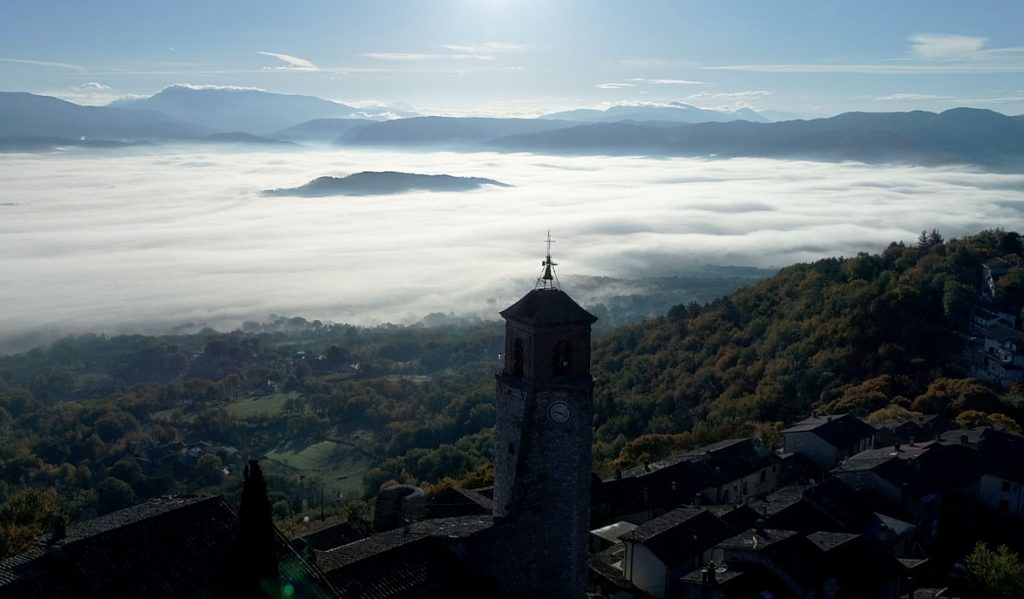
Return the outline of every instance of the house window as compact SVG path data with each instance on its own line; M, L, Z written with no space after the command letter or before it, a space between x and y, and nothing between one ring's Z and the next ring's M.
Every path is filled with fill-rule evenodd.
M517 338L514 343L513 358L513 375L516 377L523 377L524 348L523 339Z
M1003 481L1001 487L1003 492L1008 492L1011 490L1011 486L1010 482L1006 481Z

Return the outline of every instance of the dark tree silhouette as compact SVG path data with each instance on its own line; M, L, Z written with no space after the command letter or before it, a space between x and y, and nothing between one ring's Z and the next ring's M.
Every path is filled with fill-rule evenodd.
M275 534L272 516L271 504L267 492L267 486L261 470L256 460L249 460L244 472L243 487L239 510L239 524L236 542L236 597L280 597L279 571L274 539Z

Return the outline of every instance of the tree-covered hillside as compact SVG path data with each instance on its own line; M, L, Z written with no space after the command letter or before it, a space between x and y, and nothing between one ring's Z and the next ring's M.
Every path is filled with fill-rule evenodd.
M226 334L208 330L194 335L72 337L30 352L0 358L0 556L15 552L40 531L55 510L76 521L166 493L238 493L240 469L246 458L259 458L266 471L274 513L281 521L340 511L343 503L371 495L383 483L392 479L436 490L452 484L487 485L493 451L494 379L503 345L503 327L497 321L427 326L363 328L279 318ZM604 475L621 466L734 436L756 434L772 445L781 427L814 411L855 413L885 420L914 412L945 414L967 425L990 422L1015 426L1024 413L1018 405L1019 390L1004 392L963 377L948 366L961 352L968 314L978 301L982 261L999 256L1016 265L1022 252L1020 235L996 230L946 242L934 231L912 247L894 243L881 254L795 265L712 303L675 306L666 316L595 334L595 468ZM1017 314L1024 303L1024 269L1015 265L1000 279L999 300ZM596 310L601 316L618 314L614 302Z
M945 242L939 233L923 234L915 246L893 243L879 255L860 254L850 259L832 258L785 268L779 273L707 305L675 306L667 316L618 329L598 340L595 347L597 455L629 461L677 447L693 446L730 436L754 433L772 440L780 426L815 412L852 412L864 416L887 408L875 417L910 410L956 416L968 410L1021 416L1017 406L975 380L961 380L947 365L960 350L969 311L978 301L983 261L998 256L1017 261L1022 249L1019 234L995 230ZM1000 280L1000 294L1007 310L1018 315L1022 305L1024 271L1017 265ZM623 440L633 440L622 454Z

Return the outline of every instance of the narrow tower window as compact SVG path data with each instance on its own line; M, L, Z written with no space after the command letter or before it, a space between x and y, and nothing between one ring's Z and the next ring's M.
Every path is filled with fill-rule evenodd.
M513 375L516 377L523 377L524 346L522 339L517 338L514 343L513 358Z
M554 351L554 355L553 372L555 376L558 376L567 374L569 370L569 345L566 341L562 340L556 343Z

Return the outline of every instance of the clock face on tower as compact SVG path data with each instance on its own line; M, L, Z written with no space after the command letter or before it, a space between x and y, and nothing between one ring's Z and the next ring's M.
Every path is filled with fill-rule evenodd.
M569 405L563 401L556 401L551 403L548 409L548 416L551 421L561 424L567 422L571 416L571 410Z

